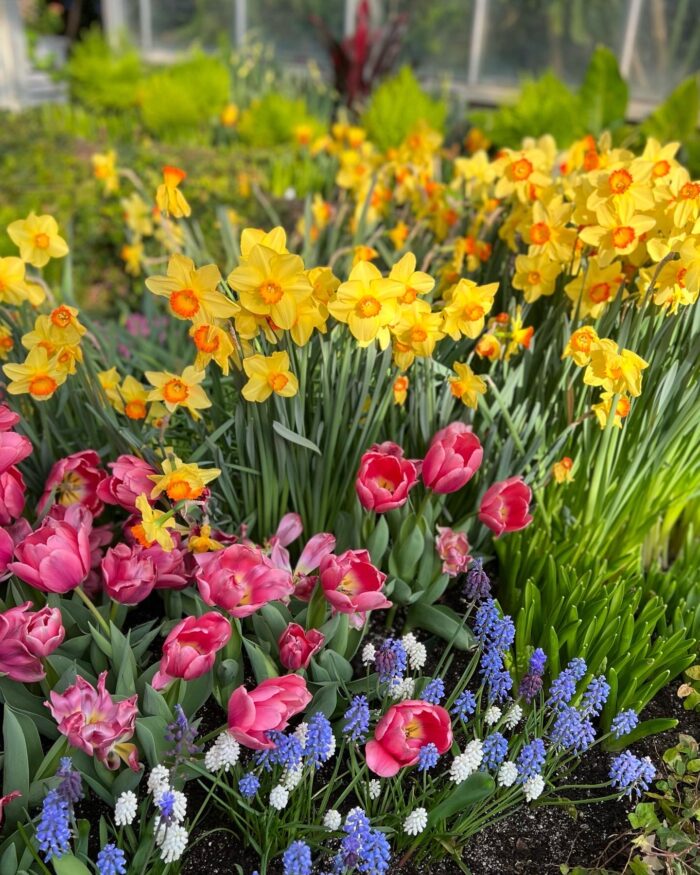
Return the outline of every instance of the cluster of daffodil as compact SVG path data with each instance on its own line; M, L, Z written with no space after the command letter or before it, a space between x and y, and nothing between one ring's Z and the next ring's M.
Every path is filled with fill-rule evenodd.
M642 372L649 364L630 349L620 349L617 343L607 338L599 338L594 328L590 326L583 326L572 334L565 348L563 357L571 357L576 365L585 369L583 380L586 385L602 388L599 402L591 407L602 429L611 421L614 427L621 428L623 419L629 414L631 407L631 397L637 397L641 394Z
M8 380L7 391L11 394L30 394L35 400L44 401L50 398L69 376L75 373L77 363L82 361L81 340L87 329L78 321L78 309L62 304L37 316L32 330L21 336L21 344L27 352L24 362L4 364L3 371ZM52 216L31 214L27 218L13 222L7 228L8 235L19 249L19 256L0 257L0 306L18 308L27 303L35 309L47 299L47 289L40 275L27 274L27 265L41 270L53 258L63 258L69 251L66 241L60 236L57 222ZM9 322L0 322L0 358L6 359L15 346L13 329L19 321L17 310L5 310Z

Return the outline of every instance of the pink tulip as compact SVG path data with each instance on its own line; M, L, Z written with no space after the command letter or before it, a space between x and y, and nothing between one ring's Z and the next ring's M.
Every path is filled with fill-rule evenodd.
M24 510L26 485L20 471L14 465L0 475L0 525L7 526L15 519L19 518Z
M442 573L454 577L466 570L472 558L469 554L469 544L465 532L455 532L451 528L437 526L436 550L443 561Z
M29 456L32 451L32 446L30 441L24 436L11 431L0 431L0 475Z
M138 752L135 745L127 743L134 735L137 712L137 694L117 703L105 689L106 671L99 675L97 689L79 675L74 684L63 693L50 692L50 701L46 703L58 725L58 729L68 740L72 746L83 751L90 756L94 756L111 770L118 769L120 758L135 771L139 770Z
M477 436L473 434L470 427L460 422L455 422L436 433L433 437L423 462L422 473L423 482L428 488L439 494L448 494L461 489L473 476L481 464L483 456L483 449Z
M376 726L374 738L367 743L365 750L367 764L370 770L381 777L391 777L397 774L401 768L415 765L418 761L420 748L432 742L441 755L451 747L453 735L449 713L442 707L418 700L409 700L392 705Z
M125 454L119 456L116 461L108 464L112 474L101 481L97 487L97 495L100 500L108 504L118 505L129 511L134 511L136 498L141 494L149 496L154 484L148 477L157 473L154 468L140 458L132 455Z
M305 709L312 697L303 678L297 675L289 675L284 677L267 679L250 692L243 686L238 687L231 695L228 706L228 730L238 742L244 746L256 750L270 749L276 746L269 738L268 733L275 730L282 731L286 728L291 718Z
M8 794L0 797L0 825L1 827L4 817L4 808L10 804L14 800L22 796L21 792L17 791L13 791Z
M278 641L280 661L285 668L291 671L308 668L309 663L313 655L320 650L325 642L325 636L320 631L313 629L306 631L299 625L291 622L282 633Z
M61 613L59 608L53 608L46 606L38 611L27 615L28 620L24 636L25 643L29 651L38 658L46 658L58 648L65 638L65 630L63 626Z
M320 564L320 579L325 596L334 611L350 615L350 624L359 629L364 623L367 611L389 608L392 604L381 591L387 575L377 569L371 562L369 553L365 550L349 550L339 556L331 555L325 557Z
M284 547L288 546L302 534L303 528L301 517L295 513L288 513L282 517L279 524L276 533L269 540L271 545L277 543Z
M192 680L208 672L213 667L217 652L225 646L231 637L231 622L217 612L209 612L200 617L188 616L175 626L165 640L159 669L152 681L152 686L156 689L163 689L175 678Z
M63 520L48 516L40 528L26 536L17 546L15 551L16 561L9 564L10 570L25 582L44 592L65 593L85 582L91 567L90 533L91 529L91 515L79 506L66 507Z
M8 569L8 565L13 557L15 548L15 544L11 534L4 528L0 528L0 577L4 577Z
M482 497L479 510L479 519L494 532L497 537L504 533L518 531L528 526L532 520L529 510L532 494L530 489L521 477L512 477L491 486Z
M140 555L144 558L148 558L153 564L155 572L155 589L170 589L177 590L182 589L189 585L191 576L188 572L185 565L185 553L182 548L180 534L176 532L171 534L175 543L174 549L169 552L164 551L157 543L147 548L141 548Z
M401 506L407 502L409 491L417 484L418 472L415 463L403 457L403 449L390 442L376 445L363 455L356 480L356 491L361 504L365 509L383 513Z
M5 404L0 404L0 432L5 432L13 428L20 420L20 416L13 411Z
M155 585L155 568L151 559L144 555L143 548L120 543L107 551L101 563L104 587L109 597L122 604L133 605L142 601L149 596Z
M318 580L318 575L312 574L318 567L322 559L334 550L336 541L335 537L328 533L320 533L311 537L304 548L293 571L288 552L285 548L278 544L273 545L270 555L270 560L276 568L288 571L292 574L295 598L305 601L309 600Z
M94 516L99 516L104 506L97 493L99 485L107 476L105 471L99 467L101 457L93 450L84 450L70 455L57 461L51 468L44 487L44 492L39 501L37 510L40 514L49 503L67 506L79 504L88 509Z
M292 577L289 572L275 567L269 557L265 556L257 547L236 544L219 551L199 554L195 557L198 567L196 577L201 596L207 604L220 607L236 618L249 616L271 601L289 597L293 591Z

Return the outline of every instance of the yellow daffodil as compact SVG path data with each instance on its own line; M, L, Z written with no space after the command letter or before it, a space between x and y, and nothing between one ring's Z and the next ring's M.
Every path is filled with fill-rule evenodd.
M400 220L394 227L387 230L387 235L396 250L402 249L405 244L409 234L409 228L407 224Z
M238 265L228 277L228 283L239 295L241 304L254 315L268 317L279 328L289 330L297 318L298 304L310 296L312 289L301 258L293 254L281 254L261 243L251 248L246 261Z
M148 393L147 401L162 401L170 414L180 407L187 409L195 420L201 418L199 410L211 407L211 402L208 398L203 388L199 385L205 378L205 373L192 366L187 366L180 375L169 372L159 372L149 371L145 372L145 377L154 388Z
M395 322L398 315L398 299L405 291L404 285L396 280L382 277L378 268L369 261L361 261L353 267L348 280L339 286L334 300L329 303L328 308L331 315L340 322L348 324L350 331L361 347L365 347L378 338L381 347L385 349L389 341L389 326Z
M394 339L394 361L401 370L406 370L412 363L415 357L431 357L437 342L443 338L444 334L441 329L442 318L440 314L431 312L431 307L426 301L416 300L410 305L403 306L400 310L399 320L391 328Z
M475 347L475 352L477 356L493 361L497 360L501 357L502 351L502 345L499 339L494 334L488 333L484 333L479 339Z
M6 360L14 345L13 335L11 330L7 325L0 323L0 360Z
M125 272L134 277L140 276L142 268L141 265L144 254L144 249L142 243L139 242L131 244L125 244L120 251L120 255L125 264Z
M654 206L654 195L651 183L652 164L642 159L635 159L629 162L620 162L610 165L603 171L596 174L594 183L595 187L589 196L587 202L588 208L597 211L603 204L611 206L615 210L626 204L632 213L652 210Z
M604 391L601 394L599 403L592 405L592 410L595 414L601 429L605 428L608 422L610 415L614 393L609 391ZM618 398L616 403L612 426L618 429L622 427L622 419L626 417L629 413L631 408L631 403L628 397L623 395Z
M148 475L155 485L150 495L151 500L156 500L164 491L171 501L195 500L201 497L207 484L221 475L220 469L214 468L203 469L194 463L185 463L176 456L170 456L161 463L162 474Z
M581 269L576 277L564 286L564 291L573 303L572 310L580 318L592 317L598 318L618 293L624 281L624 276L620 262L615 261L602 268L597 257L591 257L585 269Z
M257 355L249 356L243 360L243 367L248 378L248 382L243 386L242 395L247 401L260 403L266 400L274 393L283 397L291 397L297 394L298 388L298 380L290 370L290 364L287 352L276 352L269 356Z
M547 188L551 181L549 174L549 162L544 151L535 148L518 151L507 149L502 150L501 156L494 161L494 170L499 176L494 193L497 198L503 198L514 195L523 203L533 200L533 194L539 189Z
M166 276L153 276L146 279L146 286L155 295L168 298L170 311L176 318L198 322L234 316L238 309L238 305L216 289L222 279L218 267L212 264L196 269L193 260L180 254L175 254L170 257Z
M156 193L156 202L160 211L176 218L187 217L191 214L191 208L179 187L180 183L186 178L186 172L174 166L166 165L163 169L163 183L158 186Z
M319 266L311 269L307 273L314 298L321 303L327 303L335 293L340 284L340 280L333 274L332 270L328 267Z
M55 219L49 215L37 215L32 212L26 219L13 222L8 226L7 231L12 241L19 247L21 260L39 268L45 266L51 258L60 258L66 256L69 250L67 243L58 233L58 225Z
M130 419L135 420L139 420L146 419L148 411L147 406L150 389L142 384L131 375L127 375L119 387L118 392L121 410L115 404L115 409L123 413Z
M529 245L528 255L544 255L553 260L560 262L568 262L571 258L577 233L575 228L568 227L573 210L573 205L565 203L562 195L554 195L549 198L535 201L532 208L532 222L526 230L524 236L525 240Z
M249 228L243 229L240 241L241 263L246 262L250 257L252 251L255 246L261 245L281 255L288 254L288 250L286 244L286 232L281 226L277 226L269 231L264 231L263 229Z
M388 277L403 284L404 291L398 303L409 305L415 301L418 295L424 295L430 293L434 287L435 281L429 274L416 270L416 256L411 252L407 252L401 259L392 266Z
M129 229L138 237L147 237L153 234L153 223L152 210L146 202L142 199L138 193L134 192L128 197L122 199L120 203L124 212L124 219Z
M493 283L482 286L478 286L475 282L462 278L453 290L449 302L443 310L444 331L451 336L453 340L459 340L462 335L474 339L482 332L485 324L485 317L491 310L499 283Z
M659 197L666 201L668 213L672 216L674 224L677 228L682 229L691 222L696 222L700 214L700 182L691 180L690 175L684 167L677 167L670 172L666 185L657 189Z
M401 406L405 404L407 397L409 386L409 378L404 375L400 375L394 381L393 386L394 404Z
M597 333L592 326L583 326L572 333L565 347L562 358L571 357L576 365L580 367L584 367L589 364L591 351L593 344L599 341Z
M237 124L240 114L239 109L235 103L228 103L221 112L220 117L221 124L225 127L233 128Z
M504 358L507 361L515 354L520 351L520 346L528 350L534 335L534 327L530 326L524 326L521 315L521 308L517 307L516 313L511 322L509 337L509 341L506 347Z
M328 313L327 306L314 299L312 296L301 301L297 305L297 317L290 330L290 334L295 344L299 346L305 346L309 341L314 330L318 330L322 334L326 332Z
M476 409L479 396L484 394L487 390L487 384L483 379L474 373L470 366L465 363L455 362L453 368L456 376L449 379L451 393L456 397L460 399L466 406Z
M556 286L556 281L562 270L562 265L556 261L552 261L544 254L537 255L520 255L516 257L515 266L515 273L512 280L513 287L522 290L526 302L531 303L543 296L549 296L554 293Z
M563 457L562 459L554 463L552 467L552 474L553 478L557 484L572 482L574 479L572 472L573 466L573 460L569 457Z
M378 251L372 247L367 245L356 245L353 250L353 258L352 265L353 267L362 262L370 262L376 259L379 255Z
M615 258L633 252L640 243L640 239L652 229L655 223L655 218L635 212L632 201L623 201L616 210L605 202L597 210L597 224L585 227L580 232L580 238L586 243L597 248L599 265L604 267L611 263Z
M642 371L648 367L648 363L635 353L627 349L618 350L618 346L614 341L607 339L600 339L592 344L590 352L590 361L584 375L584 383L593 386L603 386L608 392L617 393L627 392L634 397L640 396L641 392Z
M119 187L119 182L116 165L117 156L115 150L109 150L105 153L97 153L93 154L91 159L93 167L93 173L95 178L103 182L105 193L113 193L117 191Z
M119 393L119 386L121 382L121 378L115 366L108 370L98 371L97 376L101 388L111 405L119 412L123 413L123 405L121 397Z
M211 537L211 525L205 524L200 526L197 534L190 534L187 542L187 546L190 551L194 553L214 552L224 549L226 545L222 542L216 540Z
M37 283L32 282L25 277L26 269L23 259L14 256L0 258L0 303L14 306L18 306L27 301L34 307L38 306L45 300L45 293L42 287Z
M671 142L664 145L660 144L659 141L652 137L648 137L643 151L641 156L641 160L651 162L652 166L651 179L654 184L662 184L672 170L678 166L675 156L680 148L680 142Z
M79 322L77 308L62 305L52 310L50 314L41 314L36 318L34 331L24 335L22 342L27 349L31 349L39 343L48 342L56 348L78 345L87 329Z
M234 353L234 346L229 333L217 325L209 323L194 324L189 330L189 334L193 341L197 351L195 366L199 371L204 371L210 362L215 361L222 371L224 375L228 375L230 358Z
M152 508L146 495L142 494L136 498L135 503L136 509L141 513L141 521L135 525L131 527L131 532L140 544L145 547L149 547L157 543L165 552L171 552L174 548L174 542L172 536L168 530L180 528L171 514Z
M31 350L22 364L9 363L3 366L3 371L10 380L6 390L12 395L30 394L35 401L47 401L66 380L66 371L59 367L55 357L50 358L44 348L40 346L36 346Z

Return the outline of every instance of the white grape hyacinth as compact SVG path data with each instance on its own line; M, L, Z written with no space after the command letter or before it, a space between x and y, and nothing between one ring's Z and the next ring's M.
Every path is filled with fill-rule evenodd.
M240 744L232 737L228 731L223 731L216 739L205 755L205 766L209 772L215 773L222 769L226 773L238 762L240 755Z
M515 782L518 776L518 770L516 764L511 761L506 761L500 766L497 777L497 782L500 787L511 787Z
M363 665L368 666L374 664L375 659L376 655L376 649L374 645L368 642L364 647L362 651L362 661Z
M160 848L162 862L171 863L175 862L181 858L187 845L189 836L187 830L182 826L178 824L167 824L163 823L156 829L156 843Z
M164 765L156 765L149 774L147 785L149 792L157 799L164 792L170 788L170 772Z
M420 807L411 812L405 819L403 826L404 831L407 835L416 836L423 832L427 826L428 818L427 812L425 808Z
M137 813L137 796L131 791L125 791L119 796L115 805L115 823L118 827L131 825Z
M427 660L427 651L424 645L418 641L413 633L409 633L402 638L402 642L407 653L408 663L411 670L419 670L423 668Z
M543 792L545 785L543 777L541 775L537 775L524 782L523 787L526 801L530 802L536 800Z
M329 809L324 816L323 821L323 826L330 831L335 831L339 830L342 822L341 814L336 809Z
M368 790L369 796L371 800L376 800L381 794L381 785L380 781L376 779L369 780Z
M279 811L283 810L287 806L289 799L289 791L279 783L271 790L269 800L270 805L275 809Z
M463 753L454 758L450 767L450 777L453 782L459 784L471 776L478 768L481 763L483 755L482 743L479 739L469 742Z
M498 722L502 715L501 709L495 705L491 705L486 711L484 715L484 721L486 725L491 726Z
M523 711L521 706L515 703L506 713L504 725L509 730L514 728L520 721L523 715Z

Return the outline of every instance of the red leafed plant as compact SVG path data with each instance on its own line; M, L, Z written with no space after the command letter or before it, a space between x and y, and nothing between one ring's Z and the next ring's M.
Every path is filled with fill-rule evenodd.
M369 0L362 0L357 8L355 32L340 41L334 36L323 19L315 14L310 16L311 21L317 29L329 53L333 68L335 89L348 106L353 106L356 102L370 93L378 80L392 69L398 57L407 24L407 16L404 12L395 14L382 26L374 29L370 28L370 17Z

